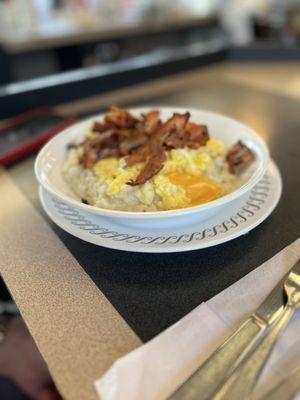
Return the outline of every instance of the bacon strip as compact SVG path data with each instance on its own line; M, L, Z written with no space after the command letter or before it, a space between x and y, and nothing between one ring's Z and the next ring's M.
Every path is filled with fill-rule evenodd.
M143 135L137 134L136 135L132 135L132 136L121 141L120 142L120 154L124 156L130 154L132 151L146 143L147 139L148 138Z
M239 141L229 149L227 153L226 160L228 164L229 172L234 173L239 169L249 164L254 160L255 156L253 152L241 141Z
M142 114L143 118L143 126L144 132L148 135L150 135L156 132L157 128L159 127L161 123L160 118L160 112L156 110L154 111L152 111L146 114Z
M84 145L84 151L83 156L82 156L80 161L85 169L91 169L93 166L98 160L98 153L96 149L86 145Z
M145 144L137 149L137 150L127 157L125 158L126 162L127 165L130 166L136 164L140 162L146 161L147 157L148 157L150 152L148 143Z
M104 123L98 122L100 121L95 121L93 127L92 126L92 131L95 132L102 133L112 128L111 127L106 121Z
M187 146L194 149L206 143L209 137L206 125L199 125L189 122L190 114L187 112L183 114L175 113L164 123L161 122L159 111L155 110L142 115L141 119L137 119L126 110L115 107L112 107L106 114L103 122L95 122L92 129L94 133L94 137L89 137L80 145L83 145L83 154L81 161L85 169L91 169L96 162L102 159L110 157L120 157L125 156L126 164L129 166L142 162L146 162L146 165L135 180L127 183L133 186L142 184L153 177L161 169L166 158L165 150L181 148Z
M144 161L148 156L148 162L135 180L128 182L129 185L134 186L143 184L150 179L162 169L166 157L165 152L166 142L171 135L182 135L186 124L191 114L187 113L182 115L175 113L167 122L160 127L156 133L152 135L148 142L141 148L126 159L127 165L132 165L138 162Z
M114 128L125 129L132 128L137 124L138 120L130 114L127 110L115 107L111 107L110 111L105 115L105 123Z
M159 172L163 167L163 164L166 158L165 151L164 147L159 147L156 152L147 163L146 165L134 181L130 180L132 181L127 182L128 185L135 186L144 184L146 182Z
M184 128L191 114L187 113L182 115L180 114L174 114L170 119L160 126L158 130L153 134L145 145L139 148L134 152L126 158L126 165L133 165L140 162L145 161L148 157L152 158L155 154L157 148L164 145L167 147L167 140L170 135L179 135Z
M209 139L208 129L206 125L200 125L193 123L189 122L186 126L186 131L188 135L188 137L187 146L193 148L198 148L201 146L205 145Z
M183 114L174 113L172 117L165 123L161 126L159 134L160 134L160 140L166 143L167 141L171 136L180 138L184 137L185 131L185 127L190 117L190 113L186 112L187 113Z

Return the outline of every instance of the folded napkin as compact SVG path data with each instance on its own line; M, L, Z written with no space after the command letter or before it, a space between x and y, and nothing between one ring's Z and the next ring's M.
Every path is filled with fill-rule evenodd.
M102 400L155 400L164 399L185 381L224 340L241 323L256 309L268 293L300 257L300 238L259 267L231 286L207 302L203 303L175 324L144 345L117 360L104 376L95 382L96 390ZM255 390L254 398L257 399L264 394L274 385L278 383L294 369L300 365L300 314L298 311L278 341Z

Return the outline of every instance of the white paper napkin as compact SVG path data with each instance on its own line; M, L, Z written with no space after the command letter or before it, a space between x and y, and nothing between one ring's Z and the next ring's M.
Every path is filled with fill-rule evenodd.
M268 293L299 258L300 254L300 238L259 267L231 286L207 302L203 303L175 324L144 345L117 360L104 376L95 382L96 390L102 400L159 400L164 399L180 386L224 340L228 335L256 309ZM291 372L295 368L300 365L300 315L298 311L279 340L266 367L255 392L255 398L258 398Z

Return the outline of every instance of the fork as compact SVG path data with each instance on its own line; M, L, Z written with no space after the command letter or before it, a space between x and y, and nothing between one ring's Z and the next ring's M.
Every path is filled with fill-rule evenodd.
M287 303L281 315L271 326L269 331L255 349L237 369L233 373L230 377L217 393L213 397L214 400L239 400L248 398L261 372L279 336L290 320L296 309L300 307L300 261L298 261L285 280L284 287L287 297Z

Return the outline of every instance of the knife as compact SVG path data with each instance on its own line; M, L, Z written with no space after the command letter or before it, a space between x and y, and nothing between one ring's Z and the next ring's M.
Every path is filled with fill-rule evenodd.
M278 283L254 313L218 348L196 372L172 395L169 398L169 400L183 400L187 399L192 400L207 400L211 399L216 391L243 360L246 355L265 331L277 318L283 310L286 300L283 286L287 275L285 275Z

